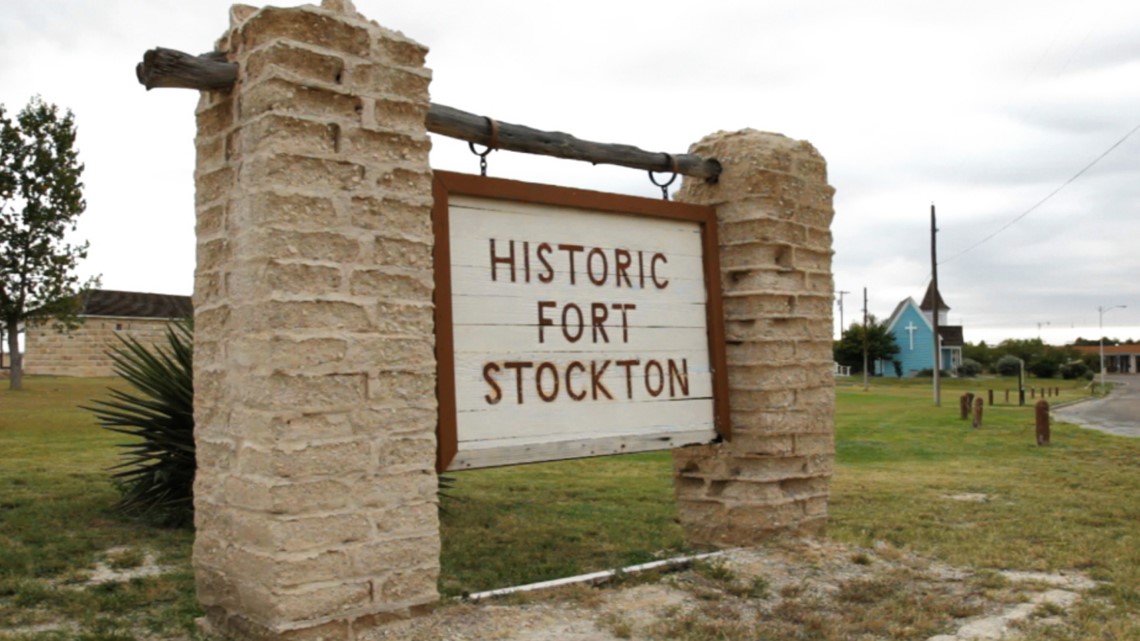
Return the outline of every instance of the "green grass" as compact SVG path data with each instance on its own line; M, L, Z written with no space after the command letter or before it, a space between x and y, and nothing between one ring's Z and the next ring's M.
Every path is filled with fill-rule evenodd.
M868 392L858 383L837 389L837 469L834 477L829 536L865 546L880 541L957 565L981 569L1080 570L1105 583L1071 617L1075 626L1039 639L1140 638L1140 442L1055 424L1051 447L1036 447L1032 409L1002 405L1008 380L945 380L941 408L932 407L929 381L874 381ZM189 558L192 534L129 521L109 511L118 496L105 470L116 462L116 446L125 438L98 428L90 414L74 407L102 395L114 379L30 378L24 392L0 392L0 629L63 621L76 627L24 635L22 641L57 639L115 640L195 638L192 621L197 616ZM444 511L441 593L454 595L637 563L686 551L675 516L669 452L458 473ZM176 569L172 574L83 589L82 580L97 562L127 568L137 565L145 550ZM983 396L992 385L998 405L986 408L983 428L975 430L958 416L958 396L968 389ZM740 581L731 582L731 593L762 598L768 587ZM1086 388L1057 380L1044 385L1063 388L1061 402L1088 395ZM956 501L949 497L966 493L986 495L983 502ZM854 586L851 597L867 592L867 586Z
M23 635L22 639L134 639L132 628L175 636L189 636L197 610L189 561L192 534L186 531L157 529L119 517L109 510L118 497L105 469L116 463L116 446L123 438L97 427L91 414L75 406L103 394L116 379L83 379L27 377L23 391L0 390L0 558L0 629L65 621L75 623L79 629ZM178 567L179 571L158 577L85 589L76 588L97 562L122 563L106 551L121 546L154 552L160 564Z

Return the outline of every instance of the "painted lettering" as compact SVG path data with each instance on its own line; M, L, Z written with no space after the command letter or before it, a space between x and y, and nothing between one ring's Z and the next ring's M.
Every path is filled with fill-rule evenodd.
M625 373L627 393L627 399L632 399L633 395L632 374L632 368L640 363L640 360L636 359L632 359L630 360L621 360L615 361L615 364L625 368Z
M601 381L601 379L611 362L610 360L605 360L599 369L597 361L591 361L591 373L592 395L593 400L598 400L599 391L606 396L609 400L613 400L613 396Z
M552 402L557 398L560 384L556 366L550 362L542 362L535 371L535 383L537 392L541 400L545 402ZM543 385L543 371L550 371L550 379L553 384L553 390L547 393Z
M591 249L587 256L587 274L591 282L597 286L601 286L605 284L608 279L608 262L604 250L596 247ZM595 263L601 262L601 269L600 274L595 274ZM600 259L596 262L595 258Z
M571 343L575 343L581 338L584 331L584 317L581 309L575 303L570 303L563 308L562 317L562 332L567 341ZM577 333L572 336L569 330L571 326L568 321L568 316L571 310L577 315Z
M502 400L502 391L496 380L492 377L492 373L498 373L501 369L495 362L487 362L483 368L483 373L484 379L491 389L491 393L484 396L487 403L493 406Z
M674 382L680 388L683 396L689 396L689 379L687 365L687 359L681 359L681 369L678 369L675 359L668 359L669 383L669 393L671 398L676 397Z
M529 361L510 361L503 363L503 367L509 369L514 369L516 373L517 402L520 406L524 402L523 397L523 370L534 366L534 363Z
M547 273L539 274L536 278L543 283L549 283L553 281L554 277L554 271L547 257L553 250L549 243L543 242L538 245L536 252L536 257L542 264Z
M659 282L657 274L657 262L667 263L668 261L666 257L663 253L658 252L653 255L650 265L651 278L655 286L659 289L665 289L669 283L668 279Z
M604 323L608 318L609 313L605 303L591 303L592 336L594 344L598 343L599 331L604 342L608 343L609 339L605 329Z
M567 395L572 399L576 401L580 401L584 399L587 394L585 390L575 393L571 386L572 372L576 369L583 374L585 374L585 366L579 361L572 361L567 366L565 373L565 384Z
M615 285L620 288L623 277L627 287L632 288L632 283L629 277L628 270L632 263L632 256L627 249L615 249Z
M559 244L556 248L567 253L568 269L570 284L572 285L576 284L576 270L574 260L575 253L585 249L583 245L563 244Z
M646 364L644 369L645 371L644 375L646 391L654 398L659 397L665 386L664 372L660 363L655 360L649 360ZM655 390L651 379L651 370L656 369L657 383Z
M539 342L544 344L544 327L549 326L553 326L553 320L549 319L545 317L544 310L548 308L553 308L557 306L556 301L538 301L537 304L538 324Z
M497 282L497 266L500 264L506 264L510 266L510 277L512 283L516 281L515 256L515 245L513 240L510 240L508 245L509 249L507 256L498 256L496 253L496 243L495 239L490 239L490 255L492 280Z

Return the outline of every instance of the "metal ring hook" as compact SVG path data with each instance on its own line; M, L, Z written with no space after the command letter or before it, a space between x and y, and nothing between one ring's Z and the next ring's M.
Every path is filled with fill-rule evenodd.
M490 130L490 140L484 151L480 152L476 150L474 142L469 142L469 148L472 153L480 157L480 166L481 176L487 176L487 156L498 148L499 136L499 127L497 121L489 117L485 117L488 122Z
M653 169L648 171L649 177L653 184L661 188L664 201L669 200L668 195L668 188L676 179L678 175L676 159L668 153L664 153L667 162L671 168L672 175L666 183L659 183L655 177Z

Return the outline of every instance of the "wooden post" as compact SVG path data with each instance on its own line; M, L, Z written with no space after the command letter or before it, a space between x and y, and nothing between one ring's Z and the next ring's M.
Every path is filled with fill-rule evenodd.
M992 388L988 390L988 403L991 407L994 403L994 391Z
M961 394L959 401L960 417L963 421L967 419L969 415L969 406L967 396L966 394Z
M1042 400L1035 405L1036 423L1036 438L1038 446L1045 446L1050 444L1050 429L1049 406L1048 401Z
M1005 393L1005 398L1004 400L1005 404L1009 404L1010 400L1010 390L1006 388Z
M983 417L983 399L979 397L975 400L973 414L973 428L978 429L982 427Z
M937 231L936 224L935 206L932 202L931 207L931 254L932 276L933 302L932 327L932 338L934 354L933 363L933 385L934 405L937 407L941 405L941 347L939 333L939 296L936 250L936 235Z
M1036 393L1037 389L1031 387L1030 390L1030 395L1031 399L1035 399L1036 397Z

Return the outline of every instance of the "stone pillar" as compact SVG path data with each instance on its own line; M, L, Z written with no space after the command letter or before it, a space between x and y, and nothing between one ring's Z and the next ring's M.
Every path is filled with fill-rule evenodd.
M204 92L197 113L197 266L195 278L195 411L197 448L195 574L206 627L226 636L276 640L357 639L360 631L392 618L408 616L436 602L440 547L434 466L436 412L433 310L430 143L425 127L430 73L424 66L426 48L359 16L346 0L292 9L234 7L229 32L218 45L239 67L239 80L231 92Z
M716 207L725 313L732 438L729 442L674 450L675 486L681 523L690 543L721 546L752 545L777 532L819 532L825 524L834 452L834 387L832 345L832 188L827 183L825 159L809 144L773 134L748 130L710 135L691 147L691 153L720 160L724 170L717 185L686 178L677 200Z

